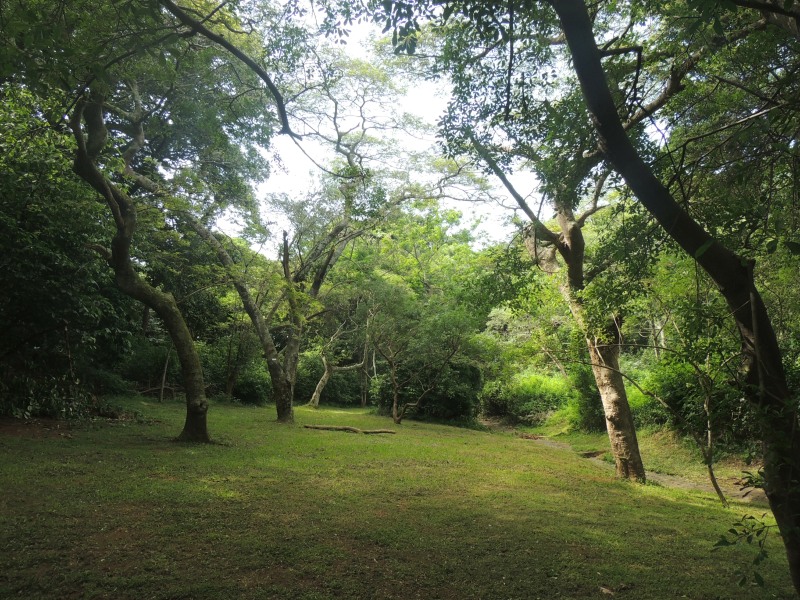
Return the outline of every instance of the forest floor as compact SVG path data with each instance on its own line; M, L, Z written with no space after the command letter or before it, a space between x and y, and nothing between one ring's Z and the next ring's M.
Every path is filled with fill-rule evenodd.
M697 451L688 440L680 439L671 432L654 429L643 431L639 434L648 482L671 488L696 491L715 494L708 472ZM509 426L496 419L482 419L480 423L492 431L503 431L555 449L574 451L581 457L613 470L614 465L607 437L604 433L589 434L560 431L556 428L545 426L537 428ZM727 500L767 507L768 502L763 490L744 486L744 471L756 472L759 465L749 465L737 457L728 456L715 467L715 475L722 491Z
M0 423L0 598L50 599L279 599L283 600L372 599L508 600L608 598L639 599L684 598L703 600L794 597L780 541L773 534L768 541L769 559L758 567L766 587L736 584L744 573L751 580L756 548L743 543L713 551L715 541L746 515L766 512L738 503L724 510L714 495L699 491L617 481L608 465L582 458L577 452L600 442L571 439L572 450L521 437L517 432L481 431L408 421L399 426L359 409L297 409L295 426L276 424L274 409L214 404L208 418L215 444L195 445L172 442L182 426L184 408L178 403L159 404L144 398L118 399L131 413L127 419L86 423ZM396 435L368 435L303 428L304 424L397 430Z

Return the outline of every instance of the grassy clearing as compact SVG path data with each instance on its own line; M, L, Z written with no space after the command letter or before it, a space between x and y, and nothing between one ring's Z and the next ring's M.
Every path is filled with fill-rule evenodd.
M736 572L753 557L748 547L711 552L713 543L746 509L722 510L710 496L614 481L605 469L572 453L509 435L406 422L390 437L302 429L304 423L347 425L363 428L387 428L387 420L356 410L297 410L297 426L278 426L271 408L212 406L210 424L218 445L192 446L172 442L182 423L182 406L128 398L126 405L159 422L81 425L66 431L30 427L0 428L0 598L274 599L462 599L609 598L601 586L625 599L793 598L779 542L773 539L771 558L762 571L767 589L736 586Z
M695 443L689 439L681 438L673 432L656 428L648 428L637 431L637 437L646 471L680 476L698 483L708 483L708 474L700 452ZM527 431L569 444L577 452L602 453L605 460L613 463L608 436L605 432L589 433L570 431L560 422L536 427L524 428ZM735 488L744 471L757 471L757 465L748 465L740 456L727 456L714 465L716 477L729 488Z

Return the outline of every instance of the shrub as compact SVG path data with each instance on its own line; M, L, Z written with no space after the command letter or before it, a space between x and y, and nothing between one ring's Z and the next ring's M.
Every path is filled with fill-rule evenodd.
M705 435L708 419L704 406L706 393L701 384L698 374L690 364L676 361L662 361L652 366L641 382L643 388L654 393L668 403L672 410L668 410L655 400L636 391L629 394L637 426L666 425L683 435L696 434ZM749 403L741 397L741 393L717 373L716 380L711 390L710 407L712 425L718 448L731 450L747 447L754 438L756 425ZM673 410L682 416L677 418Z
M604 409L591 367L584 365L578 365L570 375L570 381L574 389L567 402L566 409L567 421L571 428L587 432L605 431L606 427Z
M672 418L668 410L659 402L653 398L644 394L633 386L627 386L627 395L636 428L654 427L659 428L671 423Z
M417 409L406 413L406 418L445 420L446 421L473 421L478 412L482 377L480 369L468 363L448 365L439 376L436 386L425 394ZM370 396L375 401L378 414L390 414L393 395L392 383L388 375L383 374L371 379ZM400 405L417 400L424 390L416 384L409 384L400 390Z
M487 415L505 417L514 421L529 424L541 423L553 411L566 405L569 399L574 393L571 382L565 377L545 375L531 371L527 371L512 377L510 381L506 382L496 380L485 385L480 395L482 412Z
M180 379L180 365L171 346L168 342L160 345L148 339L141 337L137 337L132 340L130 352L122 363L119 374L123 379L134 383L141 388L151 389L160 386L167 352L172 352L168 367L167 380L172 382Z
M24 375L16 377L8 383L0 383L0 413L18 418L30 419L39 417L61 419L75 419L88 417L91 413L93 403L91 394L75 380L68 376L46 375L36 376Z
M241 370L233 390L233 397L237 400L244 404L253 405L261 405L271 401L271 379L266 364L265 360L253 360L244 367Z

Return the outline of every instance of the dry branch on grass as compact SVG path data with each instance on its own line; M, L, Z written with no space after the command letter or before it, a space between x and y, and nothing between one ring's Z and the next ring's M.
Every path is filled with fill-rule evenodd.
M337 431L343 431L352 433L375 434L396 434L395 430L382 429L364 430L348 426L334 426L312 425L307 424L303 427L310 429L328 430Z

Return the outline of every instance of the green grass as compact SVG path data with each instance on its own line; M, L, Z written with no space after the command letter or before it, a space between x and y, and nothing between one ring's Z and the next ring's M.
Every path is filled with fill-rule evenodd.
M711 552L712 545L746 509L723 510L707 495L614 481L606 468L568 452L510 435L411 422L396 427L397 435L372 436L304 429L303 423L350 425L362 428L386 428L390 422L359 410L297 409L297 426L277 425L273 409L214 405L209 420L216 445L192 446L171 441L182 425L182 407L175 403L161 405L140 399L127 399L125 405L158 422L95 423L56 430L30 426L0 428L0 598L219 599L463 599L608 598L601 585L625 599L693 598L697 599L793 597L779 541L772 539L770 558L762 570L767 588L737 587L737 572L755 556L752 548L738 547Z
M701 454L695 442L687 438L681 438L672 431L656 428L647 428L636 431L643 462L647 471L680 476L696 483L708 483L708 473ZM570 431L563 423L556 422L536 427L524 428L525 431L545 436L551 439L569 444L576 453L591 453L602 452L605 460L613 463L608 436L605 432L588 433L577 431ZM741 480L743 471L757 471L758 465L748 465L741 456L725 456L714 464L715 476L728 487L737 487L737 482Z

